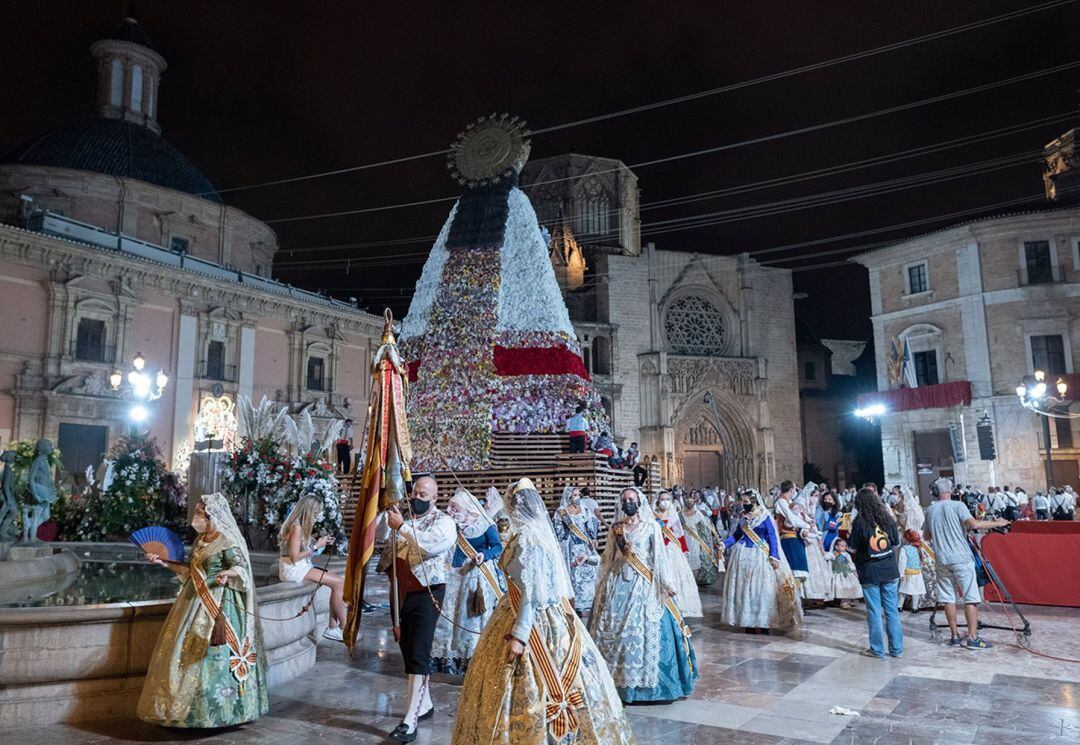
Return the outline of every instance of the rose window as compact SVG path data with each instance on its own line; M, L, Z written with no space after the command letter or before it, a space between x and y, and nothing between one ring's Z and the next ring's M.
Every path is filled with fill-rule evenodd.
M687 296L678 299L670 305L666 313L664 325L669 344L676 353L697 356L718 356L724 352L726 341L726 329L721 311L710 301L699 296Z

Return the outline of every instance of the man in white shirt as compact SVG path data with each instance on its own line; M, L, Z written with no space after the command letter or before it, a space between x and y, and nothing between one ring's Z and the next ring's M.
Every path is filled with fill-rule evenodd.
M1050 519L1050 511L1049 507L1050 503L1050 499L1039 490L1031 500L1032 508L1035 514L1035 519L1041 521L1046 521Z
M1003 512L1005 519L1012 521L1017 519L1019 515L1019 503L1016 494L1006 486L1003 495Z
M1066 487L1066 490L1051 494L1049 501L1049 508L1051 518L1056 521L1062 521L1073 520L1075 507L1074 495L1069 491L1071 487Z
M408 681L408 698L406 711L402 721L388 737L397 742L415 741L418 722L434 714L429 688L431 647L439 610L444 598L447 569L457 537L457 530L453 519L436 508L439 487L432 477L421 477L414 484L408 505L408 520L396 506L386 512L386 526L398 533L396 561L400 604L400 645Z

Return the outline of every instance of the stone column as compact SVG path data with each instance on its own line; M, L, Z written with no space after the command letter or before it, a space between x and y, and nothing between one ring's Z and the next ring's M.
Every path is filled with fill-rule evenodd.
M193 408L197 318L194 313L185 311L180 314L176 358L176 371L172 385L174 389L174 416L171 449L173 459L180 447L190 439L192 431L192 414Z
M245 396L250 399L253 393L253 385L255 358L255 346L256 330L254 326L245 325L241 327L238 358L238 386L237 390L238 396Z

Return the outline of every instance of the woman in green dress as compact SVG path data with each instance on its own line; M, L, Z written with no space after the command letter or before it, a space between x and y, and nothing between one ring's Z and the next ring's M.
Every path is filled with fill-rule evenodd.
M152 554L147 554L147 560L175 571L185 582L168 615L149 665L137 712L140 719L166 727L209 728L233 726L252 721L268 711L266 664L256 612L255 590L248 550L225 498L219 493L202 496L191 525L198 533L188 565L171 564Z

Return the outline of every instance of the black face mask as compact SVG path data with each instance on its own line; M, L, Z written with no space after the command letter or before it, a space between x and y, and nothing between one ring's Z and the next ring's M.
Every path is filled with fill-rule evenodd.
M638 509L638 503L635 501L622 501L622 512L628 516L633 516L637 513Z
M432 504L430 501L424 500L417 498L410 498L410 505L413 515L420 516L426 513L430 508Z

